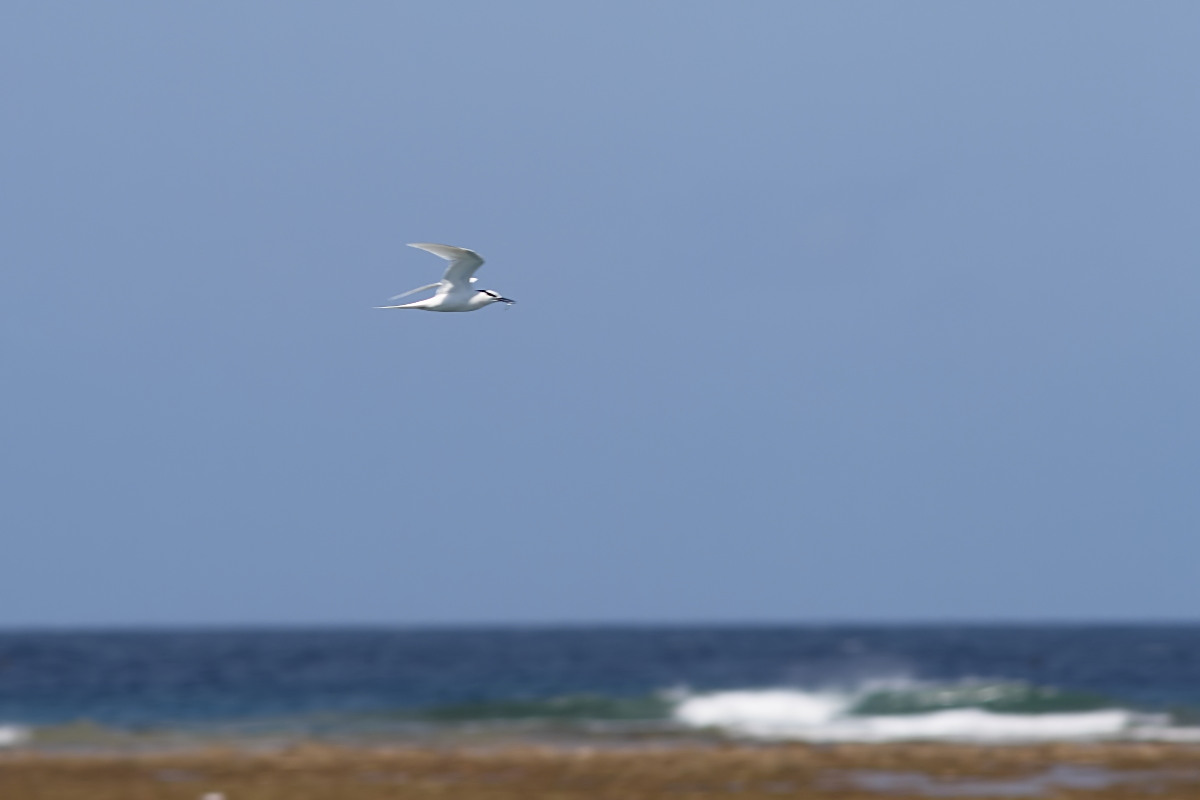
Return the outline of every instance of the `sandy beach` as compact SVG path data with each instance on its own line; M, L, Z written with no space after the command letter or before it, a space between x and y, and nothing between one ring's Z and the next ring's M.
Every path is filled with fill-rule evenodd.
M459 800L515 800L532 797L559 800L647 800L715 797L764 798L999 797L1117 798L1152 796L1164 800L1200 799L1200 747L1157 744L1082 744L996 747L922 744L812 746L686 745L589 748L510 745L494 748L352 748L304 743L268 752L214 746L172 753L59 753L19 749L0 755L0 796L6 800L371 800L450 797Z

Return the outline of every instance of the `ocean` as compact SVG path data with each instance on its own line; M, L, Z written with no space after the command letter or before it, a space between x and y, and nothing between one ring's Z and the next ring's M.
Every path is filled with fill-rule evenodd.
M870 742L918 740L992 742L1125 740L1200 741L1200 625L841 625L837 626L515 627L510 628L11 631L0 633L0 746L175 740L179 737L306 738L340 741L408 741L483 735L616 741L694 737L763 741Z

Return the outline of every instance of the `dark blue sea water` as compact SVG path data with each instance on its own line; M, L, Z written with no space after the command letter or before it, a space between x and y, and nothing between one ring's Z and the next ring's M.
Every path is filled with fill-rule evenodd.
M109 631L0 633L0 726L26 732L86 720L111 729L165 729L269 720L346 728L387 720L436 726L552 720L559 724L648 725L767 738L833 739L958 738L1190 738L1200 725L1200 626L1063 626L662 627Z

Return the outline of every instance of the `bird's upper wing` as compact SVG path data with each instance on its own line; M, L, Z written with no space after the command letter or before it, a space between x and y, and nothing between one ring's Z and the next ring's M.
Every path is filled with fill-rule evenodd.
M472 274L485 262L483 258L473 251L466 249L446 245L426 243L413 243L408 246L424 250L451 262L443 277L443 283L449 285L444 288L449 289L470 285Z

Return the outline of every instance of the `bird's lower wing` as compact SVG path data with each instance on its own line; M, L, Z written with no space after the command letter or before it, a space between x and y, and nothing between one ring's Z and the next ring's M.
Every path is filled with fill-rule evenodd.
M442 285L440 280L438 282L416 288L400 294L390 297L389 300L396 300L422 291L436 288Z

